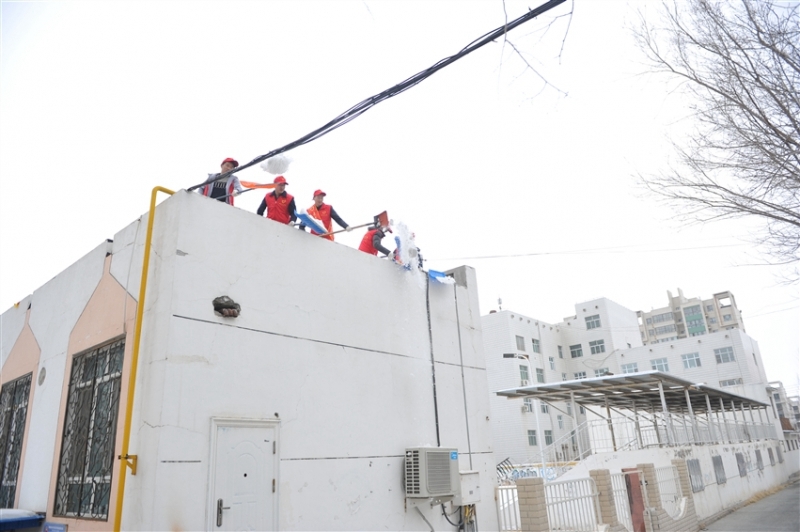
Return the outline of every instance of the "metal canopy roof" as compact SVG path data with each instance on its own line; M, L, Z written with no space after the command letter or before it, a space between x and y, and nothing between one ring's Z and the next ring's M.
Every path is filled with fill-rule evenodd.
M760 401L734 394L702 384L693 383L670 374L658 371L644 372L616 375L551 383L543 383L516 388L497 391L497 395L512 398L528 397L542 400L547 402L570 401L572 393L576 403L582 405L606 405L606 400L611 407L630 409L650 409L663 410L658 385L662 383L667 409L672 412L680 412L688 406L684 390L688 390L692 408L695 413L708 411L705 395L709 396L712 412L720 411L720 398L724 403L725 411L731 410L731 401L738 410L744 407L757 408L765 408L769 405Z

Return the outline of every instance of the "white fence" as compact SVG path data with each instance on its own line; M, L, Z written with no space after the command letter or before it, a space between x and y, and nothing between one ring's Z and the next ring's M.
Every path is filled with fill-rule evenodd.
M599 506L598 493L594 482L591 478L549 483L545 484L546 506L550 531L593 532L598 529Z
M629 532L633 532L633 526L628 485L629 482L634 481L630 477L630 473L619 473L611 475L612 490L614 499L616 512L618 520Z
M496 488L496 500L498 520L498 530L505 532L516 532L521 530L521 526L519 505L517 487L514 485L503 485Z

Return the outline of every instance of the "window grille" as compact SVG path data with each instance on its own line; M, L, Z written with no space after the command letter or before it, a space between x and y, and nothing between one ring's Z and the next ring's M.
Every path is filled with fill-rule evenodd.
M775 464L775 459L774 454L772 448L768 448L767 450L771 466L774 466Z
M0 508L13 508L15 500L18 473L23 439L27 415L27 411L32 373L4 384L0 390L0 460Z
M716 456L712 456L712 463L714 468L717 484L725 484L727 480L723 462L722 457L718 455L714 455Z
M756 457L757 467L760 471L764 469L764 465L762 455L760 450L756 450L755 453Z
M741 453L735 453L737 464L739 471L740 477L747 477L747 466L744 455Z
M120 385L125 341L121 340L73 358L63 432L55 499L54 515L107 520L111 487L116 429L119 406Z
M701 467L700 464L699 459L688 459L686 462L693 494L694 493L704 490L704 485Z

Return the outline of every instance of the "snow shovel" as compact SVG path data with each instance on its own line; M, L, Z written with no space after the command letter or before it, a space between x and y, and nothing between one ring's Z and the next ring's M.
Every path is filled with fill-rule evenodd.
M372 222L355 226L350 226L351 230L370 226L381 227L389 227L389 220L387 212L384 211L374 216ZM326 236L335 234L347 231L346 229L339 230L319 235L320 236Z

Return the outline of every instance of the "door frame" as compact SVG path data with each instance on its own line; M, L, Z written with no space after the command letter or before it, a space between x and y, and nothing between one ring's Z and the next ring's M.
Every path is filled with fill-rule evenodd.
M210 444L209 467L207 493L206 524L205 529L210 532L216 530L216 502L214 498L214 491L216 476L216 458L218 445L217 436L219 428L224 427L255 428L269 428L274 429L275 439L274 438L275 452L273 456L273 467L275 482L272 513L273 517L272 529L278 531L279 518L278 514L279 502L279 493L278 486L280 485L279 476L280 436L279 438L280 419L239 418L233 417L212 417L210 419Z

